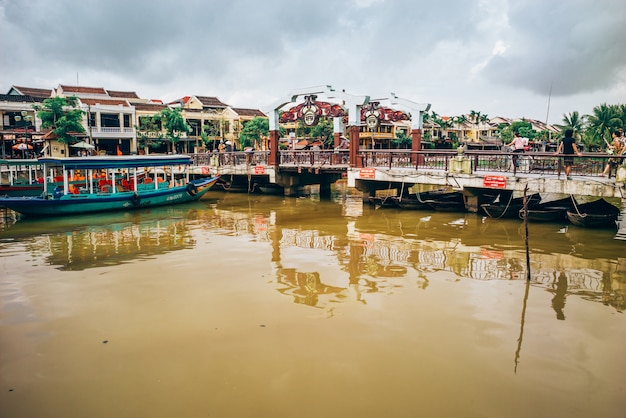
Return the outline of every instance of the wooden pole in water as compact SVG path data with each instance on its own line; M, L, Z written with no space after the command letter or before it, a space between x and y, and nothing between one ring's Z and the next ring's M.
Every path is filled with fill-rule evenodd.
M527 281L531 281L530 258L529 250L528 235L528 219L527 215L528 205L527 193L528 189L528 185L526 185L524 190L523 207L523 212L524 214L523 219L525 234L525 241L526 259L527 277Z

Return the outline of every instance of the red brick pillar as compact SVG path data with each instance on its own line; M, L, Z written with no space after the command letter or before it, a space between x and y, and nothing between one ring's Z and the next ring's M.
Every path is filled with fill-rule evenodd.
M268 161L268 165L278 167L279 163L278 153L279 147L279 130L273 130L268 132L270 138L269 142L270 150Z
M411 150L414 151L421 151L421 129L413 129L411 132L412 141L412 145ZM412 159L412 161L414 164L419 162L419 164L422 164L424 158L420 155L414 155Z
M334 135L334 148L336 148L340 145L341 141L340 136L341 138L342 133L340 132L334 132L333 137Z
M349 155L350 167L362 167L362 161L359 159L357 157L360 145L360 137L359 126L349 126L348 128L350 144L349 145Z

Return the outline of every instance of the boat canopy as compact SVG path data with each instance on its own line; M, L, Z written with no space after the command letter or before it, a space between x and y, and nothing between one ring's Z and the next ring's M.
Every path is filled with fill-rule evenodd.
M35 159L0 159L0 165L5 166L38 166L42 164L39 160Z
M49 167L54 166L61 166L68 170L103 169L128 168L137 167L153 167L164 166L187 165L192 164L191 157L186 155L169 155L165 156L140 156L90 157L75 157L57 158L47 157L38 159L39 163L44 164Z

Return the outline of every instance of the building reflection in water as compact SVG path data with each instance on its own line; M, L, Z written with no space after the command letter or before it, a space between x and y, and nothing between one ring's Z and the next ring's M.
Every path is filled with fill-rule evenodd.
M456 280L526 280L525 249L521 223L514 220L494 220L476 215L414 211L374 210L362 204L361 197L342 194L330 202L307 199L285 199L274 196L250 196L243 194L218 194L214 201L154 210L49 221L21 221L0 230L0 238L32 235L30 249L47 255L45 260L61 269L78 270L125 262L194 247L196 243L195 228L212 234L250 237L253 241L270 246L277 291L293 298L294 302L321 308L351 300L366 304L370 293L391 293L399 287L412 286L427 290L431 273L451 272ZM600 231L583 231L555 225L531 225L530 234L532 281L554 295L552 305L559 319L565 319L565 297L575 295L588 300L603 303L622 312L626 306L626 260L623 256L623 242L612 240Z
M223 202L218 202L211 222L228 234L248 234L260 241L268 241L272 248L272 262L275 266L277 290L282 294L291 296L295 302L321 308L353 298L366 304L369 293L391 293L395 288L409 285L427 289L429 273L445 271L454 273L456 280L526 280L525 252L522 223L512 220L495 220L472 214L459 214L405 211L370 210L359 201L358 205L347 203L356 200L343 197L337 205L298 199L281 202L281 206L252 203L248 205L233 205L234 197L229 197L231 206L224 210ZM606 303L621 312L626 306L623 296L626 282L625 259L605 257L619 252L621 242L606 243L597 252L593 240L605 241L605 235L590 239L591 234L570 234L567 229L557 225L532 225L530 231L532 281L555 294L553 305L559 319L564 319L565 294L577 295L586 299ZM346 216L346 209L359 206L361 212L351 209L352 216Z

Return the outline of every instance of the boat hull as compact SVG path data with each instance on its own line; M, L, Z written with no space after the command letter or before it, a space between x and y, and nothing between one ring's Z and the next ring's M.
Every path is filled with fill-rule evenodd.
M529 222L552 222L567 221L567 211L572 209L574 202L573 197L569 197L540 204L529 208L525 211L523 208L519 210L519 217L522 219L526 218Z
M192 181L185 186L147 191L92 194L69 194L56 198L32 197L12 197L0 198L0 205L27 216L62 216L101 212L131 210L150 207L179 204L199 200L216 182L220 177Z
M574 206L572 209L567 211L567 218L573 225L584 227L615 227L620 212L618 208L603 199L600 199L595 201Z
M38 196L42 194L43 190L43 185L39 184L34 185L0 185L0 196L8 196L12 197L27 196Z
M524 208L523 197L518 197L504 202L494 203L489 203L481 204L480 206L483 212L488 216L495 219L506 218L518 218L520 210ZM527 207L532 208L540 203L541 197L539 194L534 194L528 197Z

